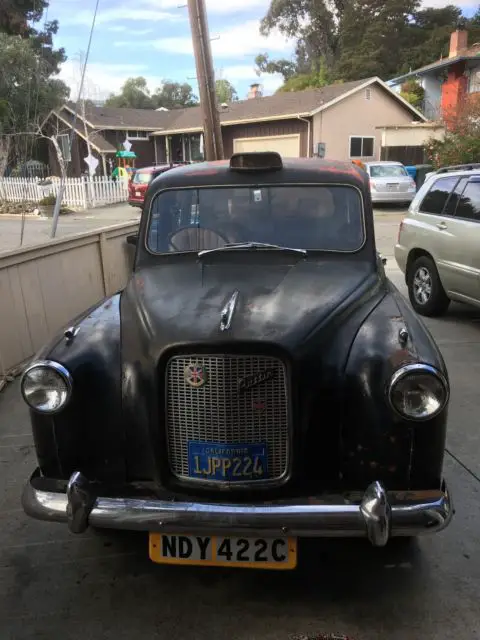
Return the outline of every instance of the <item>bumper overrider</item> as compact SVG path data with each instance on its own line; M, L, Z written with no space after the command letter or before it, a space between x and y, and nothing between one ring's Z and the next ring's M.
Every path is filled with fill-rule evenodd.
M94 527L168 533L188 533L274 537L281 535L304 537L366 537L373 546L384 546L390 537L419 535L441 531L448 525L453 514L452 500L444 483L441 490L388 492L378 480L370 484L362 495L308 497L303 500L274 502L262 504L226 504L172 500L107 497L98 496L98 488L79 472L72 474L65 493L45 489L43 479L37 469L26 485L22 497L23 508L28 515L36 519L67 523L73 533L82 533L90 524Z

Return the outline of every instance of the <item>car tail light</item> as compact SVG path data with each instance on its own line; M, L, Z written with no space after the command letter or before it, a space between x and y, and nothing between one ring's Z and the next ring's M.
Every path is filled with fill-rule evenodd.
M376 190L376 185L374 181L370 180L370 189L372 190Z

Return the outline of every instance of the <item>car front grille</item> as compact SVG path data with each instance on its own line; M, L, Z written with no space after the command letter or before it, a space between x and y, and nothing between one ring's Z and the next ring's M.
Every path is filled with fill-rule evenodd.
M179 478L189 479L188 443L250 444L261 443L267 445L268 455L267 476L261 479L270 483L283 480L287 476L289 463L289 406L287 372L284 364L279 358L257 355L190 355L173 356L167 364L166 377L166 422L169 464L173 474ZM247 389L241 389L240 381L247 382ZM250 479L251 484L258 484L260 480ZM200 379L195 379L197 373Z

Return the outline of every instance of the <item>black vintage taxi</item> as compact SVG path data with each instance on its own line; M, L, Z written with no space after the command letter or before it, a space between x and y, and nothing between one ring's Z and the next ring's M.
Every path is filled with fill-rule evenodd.
M137 237L133 272L125 289L87 312L37 354L20 381L23 397L30 408L38 465L23 491L25 513L39 519L66 523L75 534L91 527L139 530L149 534L149 555L154 562L290 569L296 565L298 537L363 537L379 548L395 536L411 537L443 530L452 518L452 504L442 473L450 386L443 358L426 328L388 279L375 245L373 216L367 175L355 165L312 159L283 159L276 153L235 154L231 160L172 169L150 183Z

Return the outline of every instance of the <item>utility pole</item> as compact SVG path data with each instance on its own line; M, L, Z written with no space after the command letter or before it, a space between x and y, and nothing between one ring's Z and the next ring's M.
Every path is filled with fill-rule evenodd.
M204 134L204 145L206 160L220 160L224 158L222 136L216 96L213 64L207 19L204 0L188 0L188 8L199 89L200 97L200 105L202 110Z

